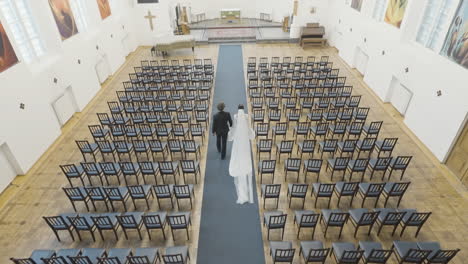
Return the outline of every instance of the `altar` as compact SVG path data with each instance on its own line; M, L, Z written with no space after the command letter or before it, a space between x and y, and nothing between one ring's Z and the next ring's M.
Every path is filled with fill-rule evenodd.
M241 14L241 10L239 9L222 9L220 10L220 14L221 20L225 23L240 23Z

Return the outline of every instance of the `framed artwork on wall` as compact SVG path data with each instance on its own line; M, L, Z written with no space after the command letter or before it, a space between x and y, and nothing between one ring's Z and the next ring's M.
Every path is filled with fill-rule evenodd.
M401 24L403 20L408 2L408 0L389 0L387 8L385 14L384 21L398 28L400 28Z
M68 0L49 0L49 4L55 21L61 37L62 41L67 39L78 33L78 29L76 25L75 19Z
M1 22L0 23L0 72L2 72L9 68L18 62L18 59L10 41Z
M450 60L468 69L468 0L462 0L460 3L450 26L440 53L442 56L446 57Z
M110 16L111 14L111 10L109 2L109 0L96 0L97 2L100 13L102 20L103 20Z

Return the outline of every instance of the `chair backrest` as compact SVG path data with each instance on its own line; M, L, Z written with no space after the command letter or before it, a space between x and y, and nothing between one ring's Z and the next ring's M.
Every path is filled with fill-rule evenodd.
M406 169L410 162L412 158L412 156L397 156L395 160L391 165L394 169Z
M429 255L432 251L430 250L424 250L412 248L405 254L407 255L403 256L402 260L406 262L418 263L422 263Z
M459 249L455 249L453 250L439 250L435 252L432 256L427 259L427 262L430 263L447 263L452 259L454 258L456 254L461 250Z
M112 198L114 200L120 199L123 200L123 195L120 190L119 187L103 187L105 194L106 192L107 197Z
M98 163L90 162L82 162L81 165L84 170L86 174L99 174L99 165Z
M186 215L171 215L167 216L168 221L170 225L187 225L187 220L185 216Z
M358 190L360 182L345 182L342 189L341 193L350 193L350 192L354 193Z
M389 195L403 195L406 191L411 183L412 182L396 182L398 183L394 183L389 193Z
M90 223L88 223L88 222L84 216L77 215L75 216L67 216L68 219L71 224L77 229L84 230L82 229L89 230L91 229Z
M320 262L325 263L326 258L327 258L331 249L329 248L325 248L321 249L311 249L308 254L307 257L307 263L310 262Z
M144 170L145 174L149 173L153 174L157 172L156 171L154 167L153 162L149 161L141 161L143 162L138 162L140 169L141 167L142 173Z
M386 183L370 183L366 193L368 194L371 193L371 194L380 193L383 191L385 184Z
M377 219L380 212L376 211L374 212L367 212L363 213L361 217L358 221L358 225L370 225L374 223Z
M348 164L350 160L350 158L348 157L339 157L335 159L335 163L333 165L333 169L346 169L346 167Z
M291 193L296 194L301 194L305 195L307 192L308 188L308 184L293 184L292 187Z
M134 216L132 215L118 215L117 218L119 222L122 226L125 226L126 228L137 227L138 225Z
M363 255L364 251L360 250L351 250L349 251L344 251L342 255L341 256L339 264L340 263L353 263L358 264Z
M42 258L42 260L44 263L45 264L69 264L69 263L64 256L53 256L55 257L47 258Z
M102 151L112 151L112 146L109 141L105 140L100 140L95 142L97 143L97 144L101 152Z
M68 177L77 177L79 176L79 172L77 168L74 164L68 164L64 165L60 165L60 167L65 175Z
M172 162L170 161L160 161L159 164L160 172L163 173L172 173L174 172L174 168Z
M316 140L304 140L302 144L302 151L313 152L315 148L316 142Z
M183 255L181 254L176 254L172 255L162 255L163 260L165 264L183 264L184 262Z
M153 140L149 140L148 142L151 149L154 150L160 149L162 152L163 147L161 141L156 139L151 139Z
M127 152L129 151L129 147L126 141L120 140L115 140L114 143L114 145L117 150L118 151L123 152Z
M301 159L297 158L288 158L285 163L287 168L300 168L301 163Z
M328 130L329 124L326 122L322 122L318 123L318 124L316 129L317 133L324 133Z
M151 214L147 215L144 215L143 217L143 221L145 225L150 225L155 226L153 225L158 225L162 226L163 221L161 219L159 215L155 214Z
M310 159L304 164L308 164L307 165L306 169L311 169L315 168L316 169L320 169L322 165L322 159Z
M323 151L334 151L336 149L338 141L337 139L326 139L324 142L324 146Z
M172 151L178 151L182 149L182 145L180 141L181 140L175 139L169 139L168 142L169 149Z
M265 194L271 194L269 195L275 194L279 195L280 193L281 188L281 184L269 184L265 185Z
M50 217L43 216L43 218L49 226L50 227L53 229L61 229L68 226L65 220L62 216L48 216Z
M266 170L270 171L273 170L274 172L276 165L276 160L263 160L261 163L261 172Z
M261 139L259 142L259 148L266 149L264 148L268 148L271 149L272 145L272 140L270 139Z
M190 193L190 189L189 185L185 184L183 185L175 185L173 186L174 192L177 195L189 195Z
M343 144L342 152L353 152L356 146L357 140L354 139L350 140L352 139L348 139L344 141Z
M65 187L61 188L63 189L65 193L70 199L75 200L84 200L87 194L82 192L81 188L77 187Z
M287 218L287 214L282 214L278 215L271 215L269 218L269 224L272 225L279 225L284 226L286 224Z
M275 253L274 251L273 261L276 262L292 262L294 258L295 253L295 249L276 249Z
M154 185L153 188L155 192L156 196L161 195L166 195L171 193L171 189L169 185L165 184L163 185Z
M405 223L407 224L405 225L418 226L423 225L428 219L432 213L433 212L413 212Z
M368 158L358 158L360 159L356 159L353 165L353 170L359 170L366 169L368 164L369 160Z
M333 223L335 225L344 225L348 219L349 217L349 213L345 212L335 212L330 214L329 223Z
M366 258L367 262L370 263L387 263L388 260L391 256L393 252L393 250L374 249L372 249L368 256Z
M91 264L95 263L93 260L92 262L88 256L68 256L69 259L72 264Z
M378 133L380 130L383 123L383 121L374 121L370 123L369 127L369 131L372 133Z
M405 216L406 212L388 212L383 221L381 222L384 224L396 224L400 223L400 222L403 218Z
M362 144L360 147L361 150L372 150L374 148L376 140L376 138L369 138L367 137L363 139Z
M364 122L360 122L356 121L357 122L352 122L350 126L350 131L353 132L362 131L364 124Z
M143 197L145 193L142 185L131 185L127 186L127 187L129 191L132 195L143 195Z
M381 151L382 150L386 150L384 151L393 150L398 140L398 138L385 138L382 143Z
M88 195L91 199L105 199L106 196L105 195L102 187L98 186L96 187L90 186L86 186L85 189Z
M145 149L147 147L146 142L145 140L135 139L131 141L133 142L132 143L135 149Z
M127 256L128 263L131 264L152 264L149 260L147 256Z
M92 149L90 143L86 140L77 140L75 141L77 145L81 152L87 152L91 153L92 151Z
M98 228L103 227L113 227L112 222L109 216L105 215L96 215L91 217L93 221Z
M196 140L190 139L188 140L183 140L182 142L184 149L184 150L189 151L195 151L197 148L195 141Z
M320 214L312 213L314 214L304 214L302 215L299 223L301 224L299 225L308 224L314 224L314 226L318 222L320 218Z
M130 162L119 162L119 166L120 166L123 173L129 175L133 175L137 173L136 169L134 165L134 163Z
M391 157L378 157L376 163L376 164L374 169L378 169L385 170L387 169L392 159Z
M333 183L320 183L318 194L332 194L335 187L335 184Z

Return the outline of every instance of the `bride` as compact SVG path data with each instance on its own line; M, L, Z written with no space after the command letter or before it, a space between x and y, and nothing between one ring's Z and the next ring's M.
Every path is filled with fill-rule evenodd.
M233 142L229 168L229 173L234 179L238 199L237 200L237 204L243 204L247 202L253 203L252 169L250 142L255 136L254 132L250 126L249 116L244 113L244 105L238 105L238 113L234 115L234 123L228 135L228 140Z

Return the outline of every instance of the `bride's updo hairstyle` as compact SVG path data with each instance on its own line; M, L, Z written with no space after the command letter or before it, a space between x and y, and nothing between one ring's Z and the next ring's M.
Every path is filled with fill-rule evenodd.
M238 107L239 111L241 109L244 109L244 105L243 104L239 104Z

